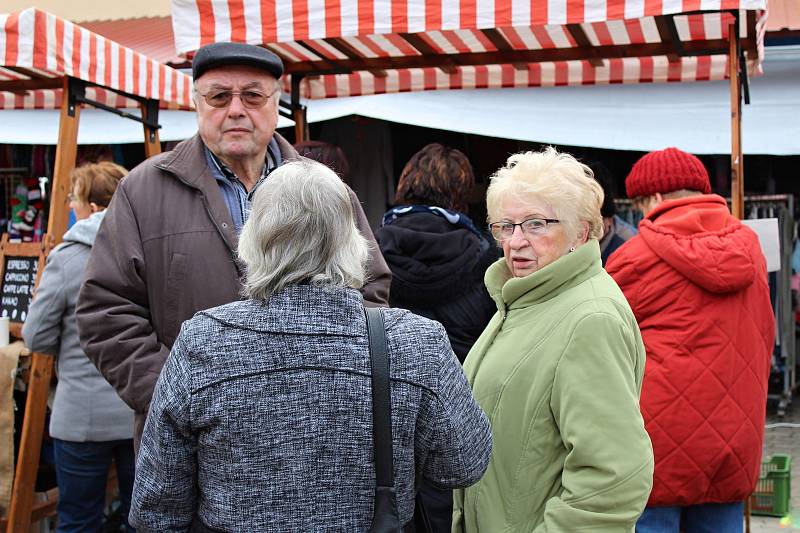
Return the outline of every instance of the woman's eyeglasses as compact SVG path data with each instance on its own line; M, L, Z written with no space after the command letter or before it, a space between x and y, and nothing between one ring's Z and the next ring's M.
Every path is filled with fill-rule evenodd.
M489 224L490 231L496 240L504 240L512 238L516 226L519 226L524 235L540 235L546 231L548 224L553 224L560 223L559 219L532 218L519 223L503 222L497 222Z
M197 93L203 97L208 105L215 108L224 108L230 105L234 96L239 96L243 106L249 109L257 109L263 107L272 96L279 90L277 89L270 94L265 94L261 92L252 90L239 91L223 90L213 90L203 94Z

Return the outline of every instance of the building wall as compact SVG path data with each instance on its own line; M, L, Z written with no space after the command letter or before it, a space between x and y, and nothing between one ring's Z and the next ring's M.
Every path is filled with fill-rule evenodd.
M34 5L38 8L74 22L102 19L115 19L166 16L170 16L170 0L138 0L134 2L127 2L120 0L113 0L102 4L102 9L98 10L98 2L91 0L37 0L33 2L29 0L3 0L0 12L12 12L26 9Z

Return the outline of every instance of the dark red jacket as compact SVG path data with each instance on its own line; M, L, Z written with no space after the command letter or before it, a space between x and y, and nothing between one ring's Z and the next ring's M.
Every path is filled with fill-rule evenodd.
M654 449L655 467L653 488L648 506L668 506L741 501L751 493L758 478L762 446L768 378L776 325L770 300L765 260L755 233L731 215L724 199L713 194L666 201L647 215L638 228L640 232L612 255L605 267L624 292L638 321L648 355L640 405Z

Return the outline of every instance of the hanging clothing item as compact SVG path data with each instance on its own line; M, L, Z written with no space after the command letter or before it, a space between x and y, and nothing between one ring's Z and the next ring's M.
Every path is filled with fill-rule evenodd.
M606 269L623 291L637 319L648 354L640 406L653 444L655 457L654 483L648 506L680 506L741 501L750 495L759 476L768 378L776 323L770 302L765 260L755 233L730 214L725 200L717 195L700 195L665 202L650 212L639 225L639 233L610 257Z

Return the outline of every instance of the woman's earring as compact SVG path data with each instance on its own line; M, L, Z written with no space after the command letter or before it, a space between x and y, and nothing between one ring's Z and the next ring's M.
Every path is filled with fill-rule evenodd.
M569 251L571 253L575 251L576 249L576 247L574 246L570 248Z

